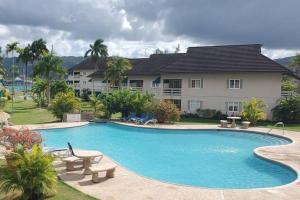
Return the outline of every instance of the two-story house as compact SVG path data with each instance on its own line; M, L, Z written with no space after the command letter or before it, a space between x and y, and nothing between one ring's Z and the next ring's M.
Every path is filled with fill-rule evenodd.
M157 99L163 99L170 100L176 104L181 111L189 113L195 112L199 108L207 109L206 108L219 110L230 115L238 114L242 109L242 102L255 97L264 101L267 105L267 110L269 118L271 117L271 110L276 104L277 100L281 98L281 83L282 75L285 74L296 76L292 71L268 58L261 53L261 45L257 44L252 44L248 45L237 45L215 46L193 47L188 48L187 53L161 54L153 54L149 58L129 59L133 66L132 70L128 72L127 79L123 81L123 87L142 92L147 91L153 93ZM104 78L104 74L106 66L106 62L98 62L97 71L95 67L95 63L89 59L75 66L71 70L74 76L70 77L69 81L75 80L75 71L83 76L79 77L80 89L87 88L94 92L99 93L106 91L108 87ZM86 85L80 82L86 80ZM74 87L75 91L79 87Z

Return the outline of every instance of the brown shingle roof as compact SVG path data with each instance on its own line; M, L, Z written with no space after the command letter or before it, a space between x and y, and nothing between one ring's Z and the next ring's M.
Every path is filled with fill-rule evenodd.
M232 45L216 46L194 47L188 47L187 53L167 54L154 54L147 58L129 59L133 66L132 70L128 72L128 75L156 75L170 73L199 73L208 72L212 73L217 72L275 72L289 74L299 78L292 71L261 54L261 44L249 44L247 45ZM76 70L81 69L95 69L95 61L88 59L70 69ZM106 66L106 62L102 60L98 65L99 70L88 77L103 77Z

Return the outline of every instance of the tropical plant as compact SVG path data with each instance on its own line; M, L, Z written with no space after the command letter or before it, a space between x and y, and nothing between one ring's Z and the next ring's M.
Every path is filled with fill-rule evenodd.
M266 106L264 102L261 100L259 100L254 97L251 100L243 102L243 110L240 114L243 119L250 121L252 125L256 125L256 124L258 120L262 120L266 118L266 114L265 110Z
M16 129L12 128L3 128L2 132L0 133L0 137L1 141L3 141L6 147L10 149L14 149L15 148L17 144L21 144L25 149L30 149L32 148L34 144L41 144L42 140L42 139L41 135L37 132L31 130L27 128Z
M53 82L52 82L50 87L51 93L51 98L54 98L56 95L57 94L61 92L62 93L67 93L73 91L71 87L69 86L65 80L57 80Z
M281 99L278 103L272 110L273 114L273 118L278 121L282 121L286 123L300 123L300 95L294 95L285 99Z
M64 113L68 113L78 111L80 110L80 102L75 96L73 92L70 92L66 93L58 93L53 100L51 105L49 108L49 109L55 117L59 118L62 122Z
M52 53L49 54L45 55L44 55L34 67L33 74L35 77L38 76L45 79L47 84L47 95L46 93L47 98L47 102L48 106L50 104L51 94L51 87L50 87L52 80L56 77L62 78L66 73L66 69L62 66L63 62L60 58L56 56Z
M17 68L14 63L14 51L15 53L18 49L18 44L20 43L16 42L12 42L14 43L7 44L6 47L6 51L7 57L10 52L12 53L12 63L11 67L12 73L12 106L13 108L14 96L14 89L15 69Z
M47 89L47 82L44 80L38 77L35 77L33 81L35 81L32 83L34 83L31 90L33 99L37 104L40 107L45 106L46 104L45 94Z
M5 67L3 61L4 63L4 61L2 53L2 49L0 46L0 75L4 76L5 74L5 70L6 72Z
M53 195L56 189L57 177L56 172L52 164L54 159L53 157L48 154L43 153L41 146L34 145L31 151L26 151L20 147L10 154L15 158L14 167L10 165L0 165L0 183L1 181L0 189L2 193L6 193L17 191L21 193L18 199L25 200L41 200L46 199L49 195Z
M41 60L43 56L48 54L49 53L49 49L48 51L46 44L46 41L41 38L40 39L33 41L30 47L31 53L32 51L33 58L32 62L34 62L36 60Z
M108 60L107 67L104 74L105 75L105 79L111 84L115 86L121 87L121 83L124 78L125 78L126 72L132 69L132 66L128 59L123 58L119 57L112 57L109 61Z
M33 63L34 57L34 56L31 49L31 45L29 43L25 48L21 49L18 50L19 55L17 59L17 62L21 62L24 63L25 67L25 75L24 79L25 89L25 94L24 99L27 99L28 92L27 87L28 89L27 85L28 69L28 65L29 63Z
M96 64L95 69L98 69L98 64L99 58L107 59L106 58L108 57L108 53L107 46L104 44L102 43L105 42L101 39L97 39L94 43L89 45L90 47L85 53L84 57L86 58L88 57L92 58L95 62Z
M103 109L103 105L99 99L98 98L96 94L93 94L89 96L89 102L91 106L93 109L94 116L95 115L97 115L99 111Z
M179 120L180 118L180 112L176 106L176 105L169 101L163 100L162 100L157 103L156 104L154 108L154 113L159 123L172 123Z

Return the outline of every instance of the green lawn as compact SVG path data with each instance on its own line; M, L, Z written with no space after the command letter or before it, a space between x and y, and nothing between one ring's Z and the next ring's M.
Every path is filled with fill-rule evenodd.
M10 113L11 117L10 121L15 125L32 124L37 124L55 122L58 120L46 109L44 108L38 108L35 103L31 100L17 100L14 102L14 106L12 110L12 105L10 100L6 105L4 111Z
M194 118L181 118L181 120L175 124L218 124L220 123L219 120L208 119ZM281 127L274 127L275 122L259 122L257 125L258 127L273 128L281 129ZM300 123L298 124L285 124L285 129L287 130L296 131L300 132Z

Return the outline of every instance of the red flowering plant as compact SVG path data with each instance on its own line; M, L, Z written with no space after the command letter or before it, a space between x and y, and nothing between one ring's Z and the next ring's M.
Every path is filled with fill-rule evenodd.
M15 147L19 144L20 144L26 149L30 149L32 148L34 144L40 144L42 143L42 139L41 135L37 132L31 130L27 128L16 129L10 128L4 128L0 134L0 140L1 142L8 150L15 149Z

